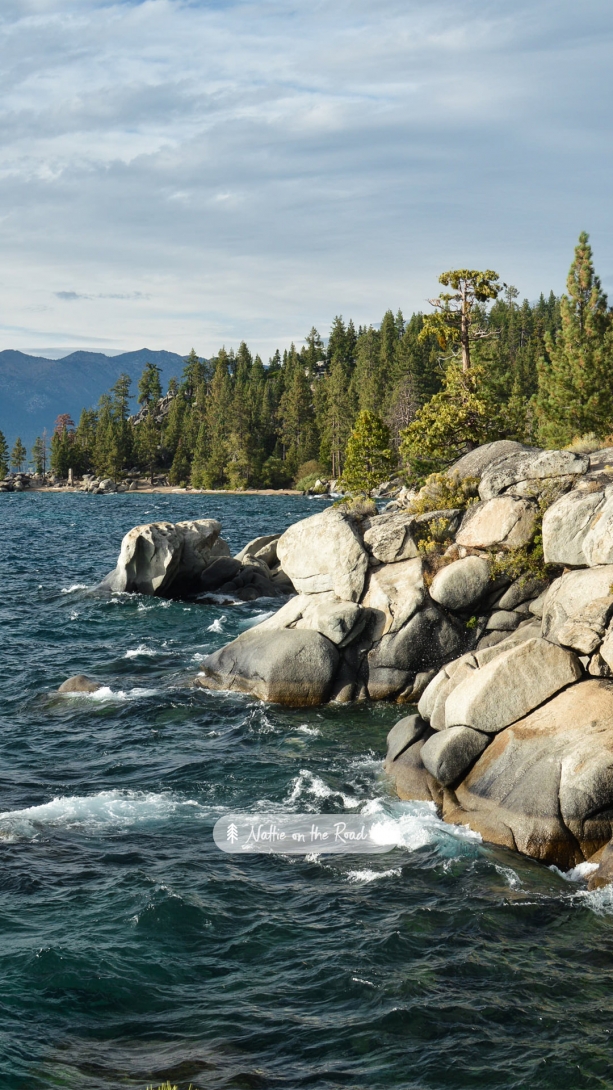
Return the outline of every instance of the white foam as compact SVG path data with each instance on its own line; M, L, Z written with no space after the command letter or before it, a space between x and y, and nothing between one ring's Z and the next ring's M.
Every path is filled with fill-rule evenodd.
M211 625L207 629L208 632L215 633L222 633L224 624L227 620L227 616L223 615L222 616L213 621Z
M242 631L246 631L262 623L266 620L274 616L276 611L274 609L269 611L256 613L255 615L241 622L238 627Z
M158 653L155 649L148 647L141 643L137 648L127 650L124 656L125 659L130 659L142 656L149 657L155 657Z
M0 813L0 836L23 836L30 837L40 832L42 828L77 828L92 832L113 828L125 828L141 823L163 821L176 812L180 806L198 807L197 803L182 803L167 794L108 790L89 796L77 796L57 797L41 805Z
M361 812L367 815L375 815L381 812L381 820L371 828L371 838L379 843L414 851L431 844L436 845L442 855L458 855L458 849L464 850L468 847L474 847L482 841L480 834L474 832L467 826L446 824L438 815L434 803L420 802L394 803L377 799L371 801L362 807Z
M566 881L571 882L578 882L583 880L599 868L597 863L590 863L586 861L577 865L573 868L565 872L561 870L555 865L551 865L549 869L556 873Z
M87 590L89 585L76 583L67 588L62 588L61 591L62 594L69 594L77 592L81 590Z
M401 868L394 868L383 871L376 871L371 869L367 869L360 871L348 871L346 877L348 881L356 883L368 883L382 879L401 875Z
M301 770L299 775L296 779L288 801L295 802L305 796L309 796L320 799L333 797L341 799L345 807L349 809L356 809L360 804L360 800L348 795L337 789L330 787L318 776L307 770Z
M306 724L301 724L303 725L298 726L297 731L304 734L311 736L317 737L321 736L321 732L319 729L311 727Z
M62 696L74 699L85 699L102 702L107 701L115 701L120 702L141 699L157 695L159 690L136 687L128 691L120 690L114 691L108 686L103 686L94 692L89 693L83 692L70 692L61 694Z

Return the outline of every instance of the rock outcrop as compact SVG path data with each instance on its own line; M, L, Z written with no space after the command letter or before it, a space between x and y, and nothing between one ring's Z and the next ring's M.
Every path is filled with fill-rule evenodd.
M279 534L256 539L248 544L236 558L232 557L229 547L220 534L222 525L212 518L175 523L159 522L134 527L123 538L116 568L101 582L101 588L113 591L172 597L192 597L204 599L210 594L247 601L263 597L280 597L294 592L293 585L283 571L277 559L276 546Z
M273 615L203 661L196 683L211 689L227 689L295 707L370 699L417 705L418 712L401 718L389 734L386 768L401 798L434 800L446 820L470 825L487 839L564 868L592 857L599 865L594 884L613 879L613 774L613 449L585 456L566 451L544 451L503 440L471 452L450 469L449 482L434 478L420 493L398 490L389 508L375 514L373 505L335 505L290 527L284 534L256 538L233 558L214 520L137 527L124 538L118 566L105 582L111 589L158 594L226 594L245 599L265 593L294 595Z

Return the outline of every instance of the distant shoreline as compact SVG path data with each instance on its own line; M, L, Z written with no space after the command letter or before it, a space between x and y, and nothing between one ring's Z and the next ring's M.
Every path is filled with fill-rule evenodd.
M197 496L202 495L230 495L245 496L249 495L270 496L304 496L303 491L292 489L252 489L236 490L222 489L218 490L202 489L186 489L175 486L151 486L147 487L140 487L136 490L118 493L111 492L107 495L118 495L131 496L147 494L164 494L169 495L176 494ZM74 493L91 494L78 487L62 486L52 486L35 486L25 489L24 492L50 493L57 494Z

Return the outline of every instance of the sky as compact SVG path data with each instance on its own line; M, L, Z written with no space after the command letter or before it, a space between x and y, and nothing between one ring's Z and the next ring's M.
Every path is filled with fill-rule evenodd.
M313 324L326 337L335 314L376 325L387 309L426 310L441 271L454 267L492 268L530 300L550 291L562 292L579 231L590 232L597 272L613 297L613 230L611 117L613 9L609 0L294 0L122 0L3 0L0 12L0 348L90 347L102 351L148 348L209 354L244 340L265 359L278 347L301 343Z

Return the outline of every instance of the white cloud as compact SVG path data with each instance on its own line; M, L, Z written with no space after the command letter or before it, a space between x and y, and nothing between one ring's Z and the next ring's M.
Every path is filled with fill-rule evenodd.
M511 8L489 0L263 0L209 3L168 0L108 3L103 0L5 0L0 18L0 187L3 311L11 316L2 347L66 342L68 312L75 342L98 337L126 348L148 345L209 353L244 337L265 354L318 324L325 333L334 313L352 314L357 321L378 321L385 307L419 308L433 289L438 271L458 263L493 267L528 296L562 286L578 230L591 230L598 263L611 263L609 64L613 23L606 0L587 0L580 8L567 0L518 0Z

